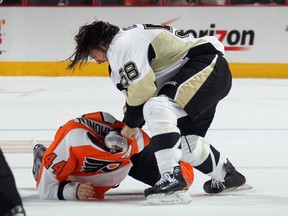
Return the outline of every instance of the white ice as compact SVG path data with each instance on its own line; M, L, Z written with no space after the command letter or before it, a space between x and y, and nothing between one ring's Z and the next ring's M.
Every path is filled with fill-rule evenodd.
M210 178L195 170L195 181L189 191L193 201L188 205L154 206L147 204L141 193L147 186L128 177L117 189L111 190L104 201L46 201L39 198L35 188L35 183L31 173L32 161L32 153L30 141L33 138L47 144L52 140L57 128L70 119L89 112L100 111L106 111L121 119L124 102L124 97L112 84L109 78L93 77L0 77L0 145L12 170L28 216L74 216L78 215L89 216L96 215L157 216L206 216L244 216L281 216L288 215L288 87L288 79L233 79L233 85L230 94L219 104L214 121L207 135L208 140L219 150L230 159L234 166L247 177L247 182L254 187L252 190L216 196L206 195L202 188L203 183ZM126 195L131 193L136 195Z

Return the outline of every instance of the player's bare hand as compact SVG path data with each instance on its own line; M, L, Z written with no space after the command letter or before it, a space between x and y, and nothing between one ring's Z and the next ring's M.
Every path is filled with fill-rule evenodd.
M129 139L133 139L137 131L137 128L131 128L126 125L125 125L123 129L121 131L121 135L126 138Z
M92 197L95 193L94 189L92 185L94 183L90 182L85 182L87 183L83 183L79 185L77 192L77 196L79 199L80 200L87 200Z

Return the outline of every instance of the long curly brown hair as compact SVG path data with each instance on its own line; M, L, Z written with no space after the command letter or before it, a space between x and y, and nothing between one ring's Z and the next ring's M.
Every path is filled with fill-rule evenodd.
M99 21L94 21L93 23L86 25L81 26L78 33L74 38L75 41L77 45L76 44L75 52L66 60L70 61L67 67L68 70L74 69L77 63L80 63L79 67L80 67L88 61L91 50L96 49L102 51L103 46L108 48L113 38L120 29L119 27L111 24L107 22Z

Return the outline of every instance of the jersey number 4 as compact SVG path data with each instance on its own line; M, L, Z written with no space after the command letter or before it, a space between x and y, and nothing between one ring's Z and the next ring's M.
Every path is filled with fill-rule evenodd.
M63 160L64 161L61 161L57 163L52 166L53 171L52 173L56 175L56 176L60 174L63 170L65 166L67 163L67 162ZM55 153L52 153L48 155L44 158L44 165L46 169L49 169L53 163L53 162L57 156Z

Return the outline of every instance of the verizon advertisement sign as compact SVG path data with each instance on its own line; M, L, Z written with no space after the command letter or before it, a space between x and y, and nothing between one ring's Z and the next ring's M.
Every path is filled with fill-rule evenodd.
M194 7L189 7L78 7L38 7L14 7L0 8L0 62L15 61L61 61L67 58L73 52L74 46L74 36L81 25L91 22L97 19L104 20L122 27L137 23L147 23L171 25L192 34L196 37L200 37L206 35L214 35L224 44L227 58L230 62L273 63L288 63L288 7L256 7L252 6L248 7Z

